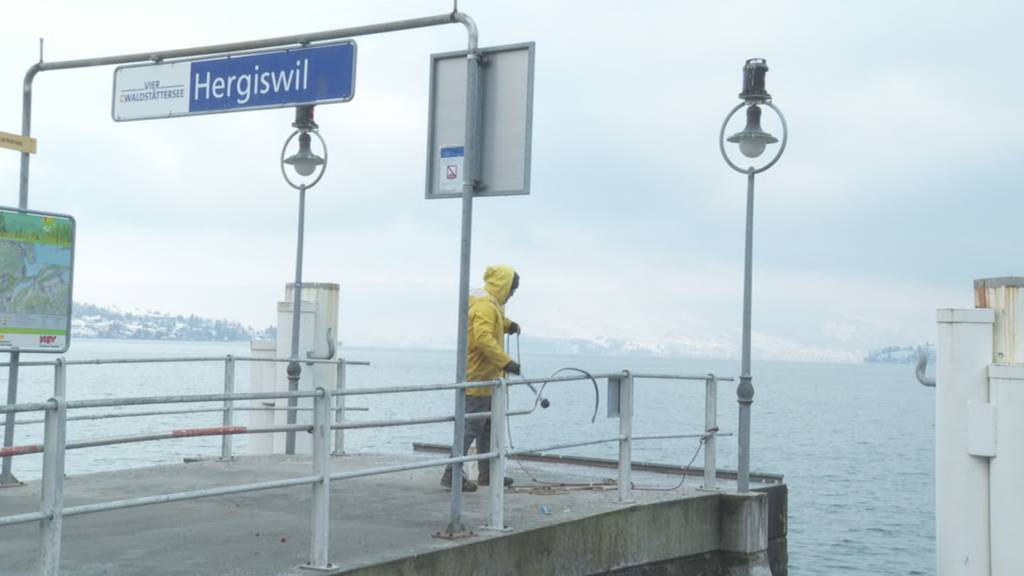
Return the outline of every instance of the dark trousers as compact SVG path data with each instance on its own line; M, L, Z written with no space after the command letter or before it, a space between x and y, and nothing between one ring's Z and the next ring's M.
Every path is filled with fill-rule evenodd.
M490 452L491 418L467 418L464 423L463 455L466 454L475 440L478 454ZM477 396L465 395L465 410L466 414L484 412L491 412L491 396ZM478 461L480 476L489 478L489 461Z

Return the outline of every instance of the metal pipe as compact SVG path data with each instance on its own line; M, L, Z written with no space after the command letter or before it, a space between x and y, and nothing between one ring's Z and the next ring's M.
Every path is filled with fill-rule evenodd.
M122 412L72 416L68 416L67 421L80 421L99 420L111 418L120 418L163 415L198 414L203 413L222 413L224 408L216 408L212 409L173 410L159 411ZM287 407L278 408L270 407L240 407L236 406L231 409L236 412L241 411L288 411ZM24 425L45 423L45 419L31 419L27 420L17 420L16 425ZM368 411L367 407L346 407L346 411ZM295 408L300 412L313 410L310 408Z
M24 523L35 522L46 519L50 516L42 512L33 512L27 513L3 517L0 517L0 527Z
M668 434L658 434L635 436L637 435L631 436L631 440L635 441L648 440L680 439L693 438L705 438L709 435L706 433L670 433Z
M335 387L338 392L344 391L346 387L346 361L340 357L337 362ZM346 397L340 394L335 397L335 425L343 425L345 421ZM335 432L333 454L338 455L344 454L344 430L336 427Z
M6 407L17 405L17 390L20 352L10 352L8 384L6 400ZM13 473L11 456L4 456L0 465L0 485L13 485L19 483ZM3 448L10 448L14 446L15 422L14 417L7 417L4 425Z
M222 394L202 394L200 395L185 395L142 397L115 399L100 399L72 401L68 402L68 408L73 409L107 407L137 405L187 403L219 402L227 397ZM315 392L310 391L300 392L278 392L236 393L229 396L231 400L254 400L284 398L310 398L315 396ZM26 404L20 406L40 406L36 410L45 408L46 404ZM7 411L0 407L0 412Z
M717 486L717 446L716 437L718 429L717 420L717 378L712 374L708 374L705 385L705 431L707 435L704 441L704 490L714 490Z
M635 373L637 374L632 374L634 379L657 379L680 380L706 381L708 377L707 374L698 376L690 375L679 375L652 373ZM734 381L734 378L730 377L715 377L717 381L722 381L729 382Z
M625 377L621 379L619 390L619 402L620 408L619 425L620 439L619 443L618 496L620 502L632 502L631 491L632 435L633 401L633 379L631 374L626 373Z
M64 517L157 504L258 491L310 484L321 481L321 477L309 475L301 477L272 481L268 481L224 487L202 489L145 497L128 499L64 508Z
M544 451L565 449L614 442L621 442L624 436L620 436L610 437L593 440L557 444L545 447L536 448L518 449L508 451L506 457L512 457L524 454L529 454Z
M493 458L495 454L491 452L490 453L469 455L453 458L438 459L421 462L364 469L350 472L338 472L330 475L331 480L344 480L383 474L441 466L452 464L453 468L457 468L456 464L461 464L467 462L480 461Z
M178 357L174 358L164 357L134 358L91 359L79 360L65 360L65 364L69 366L76 365L138 364L151 363L177 363L200 362L220 362L224 360L224 356L215 356L211 357ZM263 358L243 356L233 356L234 360L250 362L269 362L284 363L289 362L290 358ZM20 366L25 367L52 366L56 364L56 360L42 361L20 362ZM336 360L310 359L302 359L305 364L335 364ZM346 361L347 365L370 366L370 361ZM10 362L2 362L0 367L10 367Z
M489 463L491 485L489 497L489 524L487 528L491 530L503 531L507 530L504 521L504 485L506 461L505 453L506 429L507 424L506 411L508 390L503 379L501 384L492 396L491 410L493 414L491 421L490 440L490 448L497 456Z
M745 492L749 491L751 406L754 395L750 366L751 358L751 322L753 223L755 170L752 166L748 171L745 248L744 282L742 333L741 374L737 391L737 399L739 406L738 473L737 492Z
M456 12L451 16L466 26L468 35L465 126L462 201L459 290L458 307L456 380L462 382L466 380L468 333L469 278L471 258L473 200L479 177L479 138L480 100L478 32L475 22L467 15ZM450 521L446 533L450 535L461 533L465 531L461 518L462 500L461 490L463 471L461 465L453 467ZM459 388L455 395L455 417L453 428L452 457L462 456L464 436L465 391Z
M233 426L233 401L226 397L234 393L235 383L235 364L231 355L227 355L224 361L224 391L226 398L224 402L222 424L223 428L229 428ZM222 437L221 456L221 460L228 460L233 459L232 450L232 434L226 434Z
M330 456L331 398L323 387L318 387L317 392L321 394L314 398L314 424L312 448L312 475L319 477L319 481L312 484L311 514L311 547L309 567L319 570L329 569L330 519L331 493L329 460Z
M298 391L302 370L299 361L299 344L301 312L302 272L305 203L306 185L302 183L299 187L299 204L297 234L297 248L293 289L292 323L290 349L290 360L287 366L287 376L289 384L289 391ZM291 455L295 453L295 433L290 431L286 436L286 444L285 453ZM295 424L297 414L293 410L287 414L287 424ZM288 407L293 408L297 406L297 398L288 398Z
M65 460L66 420L66 408L64 398L56 397L49 401L56 404L56 410L47 411L44 439L45 448L40 489L42 499L40 510L47 517L40 521L39 540L39 574L50 576L59 576L63 513L63 495Z

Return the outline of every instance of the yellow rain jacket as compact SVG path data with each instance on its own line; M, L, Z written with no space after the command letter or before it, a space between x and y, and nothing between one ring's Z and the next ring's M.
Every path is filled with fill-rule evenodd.
M504 350L504 336L512 322L504 316L504 305L509 297L515 272L510 266L488 266L484 275L485 286L483 290L474 290L469 299L467 359L467 381L483 381L501 378L503 374L503 368L512 360ZM467 394L473 396L490 396L493 390L489 387L467 388Z

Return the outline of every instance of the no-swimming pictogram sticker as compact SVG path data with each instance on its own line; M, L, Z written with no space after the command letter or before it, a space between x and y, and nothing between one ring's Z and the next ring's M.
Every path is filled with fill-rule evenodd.
M450 180L456 179L458 176L458 169L456 165L447 165L447 179Z

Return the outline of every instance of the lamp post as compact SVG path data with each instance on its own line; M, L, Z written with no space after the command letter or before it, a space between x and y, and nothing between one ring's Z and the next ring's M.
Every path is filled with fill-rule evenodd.
M300 305L301 300L304 229L305 196L306 190L316 185L325 173L327 161L327 147L313 119L313 106L297 106L295 122L291 125L296 129L286 140L281 152L281 169L283 177L288 184L299 191L299 201L295 277L293 287L293 297L291 343L287 375L290 392L297 391L301 374L301 366L299 359ZM297 398L289 397L288 402L287 424L292 425L296 423ZM286 435L286 454L295 454L295 431L288 431ZM311 151L312 135L317 137L323 150L323 158L319 157ZM299 149L295 154L286 157L289 144L298 137ZM301 179L297 182L291 178L286 166L291 166ZM319 173L310 179L319 168Z
M754 391L750 369L751 341L751 315L754 176L769 169L778 161L785 149L788 133L784 116L772 102L771 97L765 90L765 76L769 68L763 58L748 59L743 69L743 91L738 95L743 101L732 109L723 122L719 137L720 151L724 160L732 169L747 175L747 196L743 310L741 365L741 374L737 394L739 410L738 461L737 491L744 492L749 491L751 405L753 401ZM742 168L731 160L725 149L725 142L737 143L742 155L751 159L761 156L768 144L780 143L777 138L762 130L760 124L762 106L767 106L779 117L783 132L781 142L773 158L761 167L750 166ZM728 123L737 112L746 106L746 125L743 130L726 138L725 131Z

